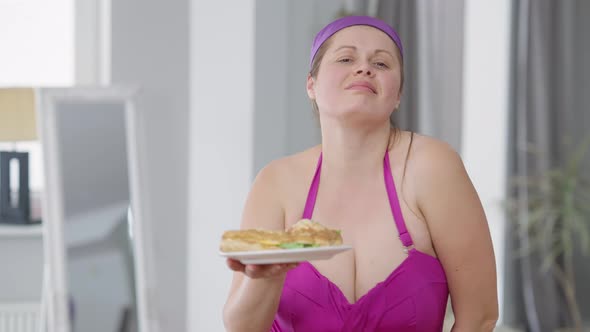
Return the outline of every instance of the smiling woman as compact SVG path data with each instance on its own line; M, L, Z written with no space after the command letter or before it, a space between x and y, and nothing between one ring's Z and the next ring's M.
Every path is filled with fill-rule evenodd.
M394 66L399 70L400 79L399 88L400 95L403 89L404 75L402 52L403 50L401 41L395 32L385 24L380 24L379 29L384 32L383 36L387 38L386 34L393 39L395 46L387 50L383 49L376 49L372 55L372 63L376 70L392 70ZM311 52L310 77L317 79L321 63L327 51L334 41L330 37L338 31L337 29L346 25L347 20L340 20L338 26L334 26L334 29L321 31L316 37ZM338 47L331 52L332 60L344 65L352 65L359 51L357 47L353 45L343 45ZM364 81L358 81L350 84L349 88L356 90L368 89L375 93L375 88L370 82ZM316 100L311 97L312 106L316 112L319 112L318 106Z
M401 81L400 77L401 57L394 56L397 48L387 33L368 26L355 26L354 28L346 29L330 37L326 51L312 61L321 63L317 74L308 76L308 95L322 111L320 115L331 117L335 109L339 112L346 112L351 115L366 111L366 106L373 110L371 114L378 116L377 121L384 115L388 116L399 104L401 93ZM351 92L371 92L364 98L357 93L348 93L342 94L338 91L342 89ZM366 34L376 31L375 38L367 39ZM359 119L363 121L368 121L365 113ZM354 71L354 75L349 75L350 71ZM394 108L389 108L392 103Z
M259 173L253 185L243 213L242 229L286 230L301 219L312 219L330 228L342 230L343 244L354 248L326 260L301 260L297 266L290 264L250 264L231 259L226 262L235 275L224 310L224 320L227 330L270 331L441 331L449 294L455 316L454 331L492 331L498 316L494 256L487 221L478 197L457 153L445 143L393 127L389 120L400 104L403 81L403 50L401 41L394 29L378 19L362 16L350 16L333 21L320 31L313 42L306 85L307 94L319 116L322 144L310 149L272 162Z

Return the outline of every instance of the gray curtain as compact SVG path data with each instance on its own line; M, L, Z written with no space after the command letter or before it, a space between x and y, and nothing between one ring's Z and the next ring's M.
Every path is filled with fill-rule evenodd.
M590 56L590 22L590 2L582 0L555 1L551 0L520 0L514 2L513 67L512 124L512 143L509 147L512 162L510 166L512 175L525 176L544 172L562 163L568 152L568 143L579 141L590 127L590 96L588 87L590 82L590 67L586 64ZM566 305L552 275L539 273L541 262L539 256L527 256L521 259L508 260L505 321L513 325L524 325L528 331L553 331L567 323ZM576 269L579 304L586 321L590 315L590 288L585 285L590 278L588 260L578 259ZM525 232L519 232L515 226L511 233L513 237L512 249L526 245L530 240ZM521 203L520 214L526 214L527 190L522 188L515 192Z
M461 151L463 70L464 0L449 0L441 1L419 0L412 1L404 0L377 1L376 13L367 12L392 25L399 32L404 48L404 56L405 84L400 108L392 117L398 127L441 139L451 145L457 151ZM453 316L448 306L449 317Z
M394 26L402 39L404 50L405 85L400 109L394 115L394 119L401 128L436 137L452 145L459 152L461 148L462 101L463 8L464 0L429 1L425 0L407 1L403 0L369 1L376 10L375 15Z

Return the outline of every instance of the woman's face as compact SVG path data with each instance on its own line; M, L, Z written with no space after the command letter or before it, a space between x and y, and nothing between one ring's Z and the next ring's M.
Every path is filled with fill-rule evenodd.
M397 55L397 49L394 43L384 32L369 26L352 26L339 31L328 40L329 45L321 61L317 77L308 76L307 87L308 96L317 103L321 116L340 117L352 115L360 116L364 119L381 119L388 121L390 115L400 102L401 65Z

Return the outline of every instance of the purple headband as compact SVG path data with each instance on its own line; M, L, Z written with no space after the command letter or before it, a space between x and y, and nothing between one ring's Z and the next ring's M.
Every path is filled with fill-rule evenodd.
M378 29L384 32L391 38L398 48L403 60L403 50L401 40L396 31L386 23L373 17L367 16L346 16L332 22L319 31L313 42L310 59L310 66L312 64L318 50L325 41L337 32L348 27L358 25L367 25Z

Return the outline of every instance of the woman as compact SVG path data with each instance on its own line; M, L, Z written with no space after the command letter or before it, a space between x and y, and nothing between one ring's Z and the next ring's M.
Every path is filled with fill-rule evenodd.
M285 229L302 218L310 218L329 227L342 230L344 243L352 245L354 249L327 260L296 264L246 265L228 259L228 266L236 272L224 310L224 322L229 331L441 331L449 293L455 318L453 331L493 331L497 317L497 302L494 257L490 235L483 209L459 157L448 145L434 139L392 128L389 121L391 115L399 106L403 82L403 47L393 28L376 18L353 16L339 19L326 26L315 38L311 54L311 69L307 79L307 93L319 115L322 144L300 153L272 162L258 174L246 203L241 228Z

